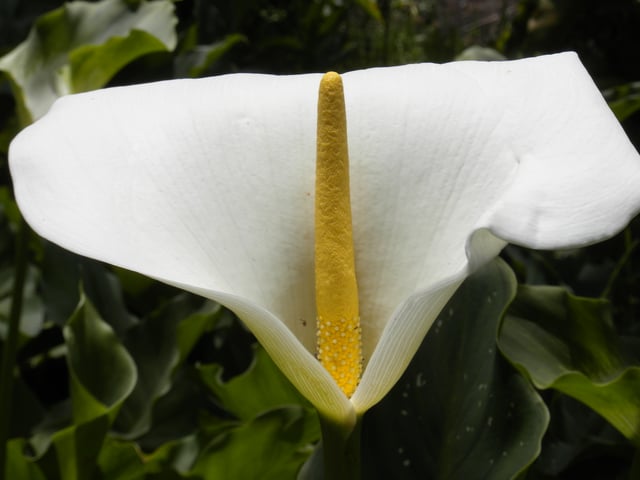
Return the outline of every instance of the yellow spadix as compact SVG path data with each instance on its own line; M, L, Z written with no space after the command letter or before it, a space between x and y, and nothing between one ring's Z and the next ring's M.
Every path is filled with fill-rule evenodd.
M318 359L329 372L348 398L354 393L360 379L362 367L361 334L352 230L349 178L349 168L345 104L341 77L335 72L326 73L320 83L318 104L315 209L315 283L317 314L317 337Z

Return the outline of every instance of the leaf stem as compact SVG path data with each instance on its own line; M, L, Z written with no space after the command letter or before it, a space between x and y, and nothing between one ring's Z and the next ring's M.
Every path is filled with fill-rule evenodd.
M7 328L7 332L0 372L0 479L4 479L5 475L7 448L10 433L9 429L14 380L13 375L16 361L17 347L19 340L19 327L22 308L23 293L27 267L27 242L29 229L25 221L21 218L15 240L16 249L15 254L15 273L12 294L12 299Z
M609 277L609 278L605 287L600 295L601 298L608 298L611 294L611 292L618 278L627 264L629 259L636 249L640 244L640 240L633 240L631 236L630 230L628 226L624 233L625 249L624 253L618 261Z
M322 446L324 461L324 480L360 480L360 445L362 416L358 418L354 427L339 424L331 420L320 416L320 421L322 436Z

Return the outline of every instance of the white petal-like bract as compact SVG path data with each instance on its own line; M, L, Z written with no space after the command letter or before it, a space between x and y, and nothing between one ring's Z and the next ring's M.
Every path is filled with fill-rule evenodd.
M345 422L377 403L400 377L437 314L471 270L498 253L507 241L539 249L578 246L604 239L620 230L640 208L640 159L575 54L569 53L508 62L462 62L443 65L421 64L350 72L343 75L348 124L354 238L360 299L365 370L359 388L349 401L315 358L315 312L313 266L313 224L316 110L319 75L279 76L240 74L193 80L180 80L102 90L63 98L39 121L22 132L10 146L10 166L19 207L36 232L67 249L139 272L221 302L238 314L297 388L324 414Z

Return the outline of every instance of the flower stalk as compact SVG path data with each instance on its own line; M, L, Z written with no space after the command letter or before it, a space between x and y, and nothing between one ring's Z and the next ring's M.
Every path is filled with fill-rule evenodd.
M358 417L356 424L353 428L348 428L344 425L336 423L329 419L320 416L320 422L322 438L322 449L324 464L324 479L329 480L357 480L361 478L361 464L360 460L361 440L361 431L362 417Z

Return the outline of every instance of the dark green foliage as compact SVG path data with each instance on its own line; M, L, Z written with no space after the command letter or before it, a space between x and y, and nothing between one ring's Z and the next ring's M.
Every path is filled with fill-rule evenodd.
M442 312L397 386L381 403L366 414L363 428L364 478L412 479L417 478L444 479L465 478L502 479L513 478L537 457L549 417L542 400L531 386L507 365L497 349L496 336L502 314L515 294L516 281L509 268L497 260L467 279Z

